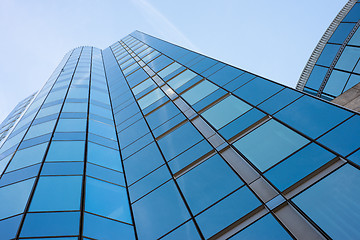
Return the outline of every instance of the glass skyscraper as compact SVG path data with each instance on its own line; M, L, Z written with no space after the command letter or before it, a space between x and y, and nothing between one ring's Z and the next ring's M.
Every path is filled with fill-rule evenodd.
M0 239L170 239L352 239L360 236L360 211L358 201L360 197L360 114L315 97L137 31L103 50L92 47L79 47L68 53L43 87L32 99L6 136L0 149Z

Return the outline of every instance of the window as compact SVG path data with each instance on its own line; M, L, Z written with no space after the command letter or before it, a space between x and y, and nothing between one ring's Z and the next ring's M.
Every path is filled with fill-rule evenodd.
M43 159L44 154L47 146L47 142L42 144L37 145L17 151L10 163L6 171L7 172L22 168L28 166L41 162Z
M142 110L143 109L144 109L152 104L161 98L165 96L161 89L157 88L140 99L139 98L138 103Z
M2 206L7 206L5 207L0 208L0 219L6 218L14 215L22 213L24 210L31 192L33 186L34 180L35 179L31 179L27 180L0 188L0 197Z
M55 161L83 161L84 155L84 151L85 145L84 141L52 141L51 145L50 146L48 154L46 158L46 162ZM68 149L65 152L64 149Z
M88 153L87 158L88 162L96 164L105 167L119 171L123 171L122 168L121 162L120 155L119 151L109 148L90 142L88 142Z
M360 144L360 134L359 136L360 128L360 117L356 115L334 129L320 138L319 142L327 146L337 152L343 156L345 156L356 150Z
M213 92L219 88L215 85L206 80L203 81L181 95L190 105L192 105L200 100Z
M41 176L36 187L35 193L30 206L30 211L55 211L76 210L80 210L81 189L82 183L82 176Z
M282 239L280 240L290 239L288 240L293 239L286 231L275 219L271 214L267 214L267 215L246 228L234 236L229 239L230 240L253 239L260 239L275 240Z
M56 132L84 132L86 131L86 127L87 119L60 119L56 128Z
M216 154L185 174L178 178L177 181L192 211L195 215L233 191L243 184L239 177L235 174L219 155Z
M217 129L219 129L225 125L241 115L247 111L251 108L251 106L233 96L229 96L201 114L204 118L208 121Z
M359 58L360 54L360 48L348 46L346 46L339 59L335 66L335 68L348 71L352 71Z
M89 237L93 239L102 239L107 240L118 239L118 238L130 240L135 240L135 236L133 226L123 223L115 221L110 219L104 218L90 214L86 213L84 215L84 228L83 232L84 236Z
M341 94L344 87L350 75L350 74L345 72L334 70L331 74L329 78L323 91L324 92L330 95L337 96Z
M133 210L135 222L139 239L156 239L170 231L190 218L189 214L181 197L174 183L170 181L133 204Z
M264 174L278 189L282 191L289 187L323 165L334 158L335 158L335 155L327 151L316 144L312 143L303 149L302 149Z
M277 113L275 115L276 117L307 135L313 138L317 138L317 137L347 118L351 116L351 113L347 111L337 107L307 96L304 96L299 99Z
M196 76L197 76L197 74L187 69L188 70L186 70L172 79L168 82L169 86L170 86L174 89L176 89L178 88L192 79Z
M162 78L164 78L168 75L175 71L181 67L181 65L175 62L173 62L173 63L165 68L159 72L158 71L158 75Z
M352 239L356 236L360 236L360 217L359 215L360 207L358 203L360 196L358 189L360 184L360 175L358 170L348 164L338 170L303 192L292 200L298 205L301 209L333 239Z
M97 214L103 216L121 221L128 223L132 223L129 205L126 190L124 187L118 186L113 184L87 177L86 182L85 211Z
M166 135L158 141L160 147L164 155L166 160L169 160L189 148L196 143L203 139L203 138L197 130L190 122L188 122L183 125L177 128L171 132Z
M241 153L245 155L259 170L264 171L301 147L309 141L278 122L274 120L270 120L254 130L233 144Z
M135 95L141 92L151 86L154 86L155 85L153 81L150 78L146 80L132 89L132 90L134 94Z
M79 235L80 212L58 212L56 213L28 213L25 218L24 224L20 233L20 237L35 237L50 236Z
M128 183L131 184L137 180L141 178L158 167L165 163L155 143L151 143L125 160L124 162L124 166L126 170L126 175Z
M163 166L157 169L148 175L136 182L132 185L129 188L129 192L132 203L133 202L148 193L168 180L172 178L166 166L164 164Z
M199 215L195 217L203 233L205 238L208 239L219 231L231 224L245 215L260 205L261 205L260 201L258 200L246 186L244 186L224 199L205 211Z

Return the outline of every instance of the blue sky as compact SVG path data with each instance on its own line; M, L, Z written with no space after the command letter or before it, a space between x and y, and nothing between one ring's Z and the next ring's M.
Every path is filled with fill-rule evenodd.
M2 55L0 59L0 121L2 121L18 102L39 89L49 77L66 52L77 46L88 45L104 48L135 30L139 30L152 35L220 60L243 69L292 87L294 87L310 55L326 29L347 0L259 0L255 1L243 0L184 0L178 1L168 0L46 0L0 0L0 26L1 38L0 51Z

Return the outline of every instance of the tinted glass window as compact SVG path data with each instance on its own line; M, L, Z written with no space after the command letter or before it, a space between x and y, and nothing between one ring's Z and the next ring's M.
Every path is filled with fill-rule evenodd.
M287 156L306 144L309 141L283 125L274 120L270 120L254 130L233 144L242 153L258 168L263 171L280 161Z

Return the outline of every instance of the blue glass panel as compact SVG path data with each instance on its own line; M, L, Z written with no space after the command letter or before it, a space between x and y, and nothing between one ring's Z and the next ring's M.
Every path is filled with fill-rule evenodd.
M293 103L274 115L278 118L296 129L313 138L316 138L330 129L336 125L340 122L351 116L351 113L335 106L308 96L304 96Z
M142 98L138 100L138 103L142 110L143 109L144 109L152 104L164 96L165 96L161 89L158 88L143 97Z
M92 163L112 169L120 171L123 171L121 163L121 160L119 151L109 148L96 144L89 142L88 143L88 154L87 158L88 162Z
M164 165L150 174L135 183L129 187L129 191L130 197L132 201L133 202L139 198L146 194L160 185L171 178L171 176L166 166Z
M147 134L136 141L132 144L121 150L122 156L124 159L128 157L133 154L140 149L149 144L154 140L151 134L149 133Z
M83 161L84 155L85 145L84 141L53 141L50 146L48 154L46 158L47 163L48 162L53 161ZM68 149L65 152L64 149Z
M112 170L105 168L89 163L87 163L86 174L89 176L100 179L110 182L120 185L125 186L125 182L123 173L122 173Z
M271 214L269 214L254 223L237 234L230 238L231 240L252 239L275 240L292 239L286 231L275 219Z
M127 128L118 133L119 140L121 147L123 147L127 146L132 143L139 138L149 132L148 127L144 119L140 119L140 120L131 125Z
M341 94L344 87L350 75L350 74L345 72L334 70L331 74L329 78L323 91L324 92L330 95L337 96Z
M168 85L174 89L174 90L185 84L187 82L194 78L197 74L189 70L185 70L185 71L175 77L168 82Z
M314 143L312 143L290 157L264 174L278 189L282 191L289 187L306 176L320 167L335 157L335 155L322 148Z
M282 86L267 80L257 77L243 86L237 90L233 93L251 104L256 105L268 98L272 95L278 92L285 87L282 87Z
M360 150L357 151L349 156L348 159L358 164L359 166L360 164Z
M76 210L80 210L80 203L82 180L82 176L44 176L39 179L30 207L30 211L55 211Z
M111 139L115 140L117 139L116 136L115 129L113 125L109 125L98 122L99 121L90 120L89 123L89 132L93 133L97 135L105 137Z
M150 172L165 163L155 143L152 143L147 146L128 158L124 162L124 166L126 170L126 177L129 184L131 184L137 180Z
M180 112L176 106L171 102L169 102L152 113L146 117L146 119L149 125L152 129L154 129L163 123L167 121L173 117Z
M336 65L335 64L335 68L343 70L349 71L351 72L358 60L360 55L360 48L355 47L347 46L343 51Z
M202 213L196 217L196 219L203 233L205 238L207 239L221 230L231 224L245 215L257 207L261 204L248 188L244 186L218 203L213 206Z
M82 132L86 131L86 127L87 119L60 119L56 128L56 131L59 132L71 132L73 131Z
M340 23L340 24L329 40L329 42L334 43L342 44L355 25L354 23Z
M194 161L207 153L214 148L205 140L202 140L202 141L193 146L189 149L176 157L169 162L169 166L174 173L180 170Z
M24 181L10 185L0 188L0 194L1 204L7 207L4 207L0 208L0 219L1 219L15 215L23 212L25 208L27 202L34 182L34 179L30 179L25 181Z
M210 82L206 80L205 80L198 84L194 87L182 94L182 97L191 105L192 105L213 92L218 89L218 87Z
M241 74L244 73L243 71L235 68L231 66L226 65L226 66L215 73L208 77L208 79L222 86L234 79Z
M283 125L274 120L270 120L254 130L233 144L236 148L250 160L259 170L264 171L298 149L306 144L309 141Z
M234 190L244 184L240 179L231 169L220 156L216 154L190 171L178 178L177 181L192 211L195 215ZM217 173L221 172L221 174Z
M181 65L175 62L173 62L173 63L159 72L158 71L158 75L162 78L164 78L171 73L175 71L181 67Z
M227 139L229 139L252 125L267 115L258 110L254 108L253 108L232 122L220 129L219 132L221 135Z
M202 99L196 103L192 106L193 108L196 112L200 112L200 111L208 106L212 103L219 99L227 94L227 91L224 90L219 88L215 91Z
M357 22L359 20L360 12L360 4L356 3L358 4L355 4L348 14L347 14L343 20L343 22Z
M218 62L216 64L208 69L201 73L203 75L201 76L207 77L213 74L221 69L225 66L227 66L224 63ZM220 73L219 75L221 75Z
M174 183L170 181L133 204L133 210L135 222L139 239L157 239L190 218L189 214L181 197Z
M323 67L315 65L315 66L313 70L310 75L306 84L306 87L308 87L316 90L319 89L322 82L328 70L328 68Z
M55 132L52 139L54 141L63 141L61 140L68 141L85 141L86 139L86 132Z
M230 96L224 99L201 114L205 119L217 129L219 129L227 124L247 111L251 108L251 106L242 101L235 97L230 95Z
M166 122L154 130L153 131L154 137L158 137L163 134L167 131L179 124L181 122L187 119L185 117L183 114L178 114L178 115Z
M162 238L160 239L165 240L185 240L183 239L192 240L199 240L201 239L193 222L194 221L190 221L186 223L173 231L169 234Z
M20 237L30 237L51 236L78 235L79 231L80 213L78 212L60 212L56 213L28 213L25 218L24 224L20 233Z
M21 220L23 216L21 215L15 217L0 221L0 226L1 238L5 240L6 239L11 239L15 238Z
M225 89L232 92L256 77L255 75L248 73L243 73L243 74L223 86Z
M329 67L338 51L341 45L330 44L326 44L326 45L321 54L317 62L317 64L327 66L325 67Z
M360 183L360 175L359 170L347 164L335 172L302 193L293 199L294 203L298 205L301 209L333 239L357 239L360 235L360 218L359 214L360 208L358 201L360 197L360 193L358 190Z
M11 184L17 182L27 179L37 176L40 168L40 164L36 164L29 167L27 167L14 171L7 173L6 173L1 177L0 182L0 187L3 186Z
M84 236L90 237L93 239L114 240L115 239L124 239L128 240L135 239L134 230L132 226L127 224L104 218L97 216L91 214L85 213L84 218Z
M86 182L85 211L91 212L100 215L128 223L132 223L128 200L127 195L126 188L102 181L87 177Z
M352 37L348 43L348 45L351 45L360 46L360 31L358 28L355 33Z
M135 95L141 92L151 86L153 86L156 84L150 79L148 79L146 80L132 89L132 90Z
M345 156L354 151L359 147L360 143L360 116L356 115L351 118L320 138L319 142L327 146L337 152L343 156Z
M41 175L82 175L83 173L83 162L63 162L59 163L55 162L48 162L43 165L43 167L41 173Z
M196 143L203 139L203 138L197 130L196 128L191 125L192 124L188 122L183 125L182 126L177 128L159 140L158 141L160 147L164 155L166 160L169 160L190 147Z
M213 66L217 63L217 61L213 59L205 57L203 59L190 67L193 71L200 73Z
M17 152L16 153L10 163L6 171L8 172L38 163L42 161L46 147L47 147L47 143L43 143L45 144L41 144L21 150Z
M360 76L358 75L356 75L352 74L349 79L344 89L344 91L346 91L354 86L360 82Z
M264 102L259 105L259 109L260 108L270 114L273 114L288 104L300 97L302 94L298 92L288 88L286 88L281 91Z

